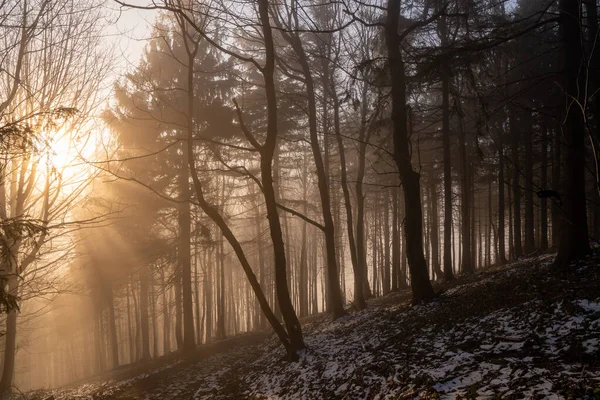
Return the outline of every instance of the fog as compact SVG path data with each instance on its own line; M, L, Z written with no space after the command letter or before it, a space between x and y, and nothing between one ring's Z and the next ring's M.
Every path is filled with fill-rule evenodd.
M598 159L598 16L595 2L519 1L291 1L217 1L0 0L0 229L2 262L0 266L0 396L114 378L131 366L158 365L194 355L204 346L248 332L267 331L281 343L281 358L294 363L306 349L302 326L320 313L336 320L371 307L367 300L407 292L416 306L438 298L440 285L488 268L555 249L555 269L563 270L590 251L590 241L599 236Z

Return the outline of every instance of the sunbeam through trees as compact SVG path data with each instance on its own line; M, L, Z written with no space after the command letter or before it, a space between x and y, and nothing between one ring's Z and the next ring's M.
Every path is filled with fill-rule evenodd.
M598 398L600 391L600 65L598 0L151 0L0 0L0 399L319 399Z

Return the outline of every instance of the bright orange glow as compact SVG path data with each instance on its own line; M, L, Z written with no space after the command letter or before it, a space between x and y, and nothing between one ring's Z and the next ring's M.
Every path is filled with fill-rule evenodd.
M100 134L93 130L86 131L82 133L78 130L72 130L67 127L63 127L47 133L44 139L46 149L42 152L44 160L48 162L51 173L61 175L63 183L67 185L72 181L89 176L93 173L94 167L88 162L95 159L98 141L97 139Z

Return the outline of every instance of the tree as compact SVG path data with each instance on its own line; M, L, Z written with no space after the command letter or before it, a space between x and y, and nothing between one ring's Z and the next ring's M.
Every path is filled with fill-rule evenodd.
M451 250L452 220L452 172L451 155L450 122L450 65L445 57L441 64L440 71L442 87L442 132L443 138L444 198L444 240L443 263L444 279L448 281L454 280ZM438 26L441 47L445 48L449 45L447 17L442 15L438 21ZM440 1L440 7L442 6Z
M310 144L315 164L324 223L324 230L327 254L327 287L328 305L334 317L338 318L345 314L340 286L337 258L336 259L335 227L332 213L329 183L317 131L317 103L315 82L308 57L301 38L297 31L301 29L298 16L297 2L293 2L291 8L288 9L286 18L291 21L291 25L280 31L284 38L288 41L296 56L299 64L303 82L306 88L307 96ZM359 295L359 307L365 307ZM281 27L281 24L276 16L275 20Z
M3 3L2 7L17 13L3 16L4 31L15 43L3 50L7 67L6 72L11 83L7 98L2 100L0 115L2 126L16 128L29 133L10 145L16 152L10 151L2 156L8 162L1 171L0 184L0 213L3 219L22 220L35 219L44 230L35 238L22 229L20 235L10 238L8 246L11 261L3 266L8 278L5 287L10 296L24 298L31 285L27 279L39 279L57 265L43 262L38 273L28 273L50 248L55 254L59 248L66 253L71 249L70 245L59 246L59 237L71 231L64 227L76 224L70 212L81 200L90 182L88 171L71 169L73 161L66 153L60 159L53 148L61 141L75 147L75 136L80 135L85 140L86 135L81 132L89 121L91 111L99 101L97 94L111 62L110 55L100 43L98 33L101 28L100 9L93 1L77 2L66 0L58 2L17 2ZM0 393L7 393L12 390L17 346L18 317L14 309L7 314L5 353ZM49 227L56 233L49 235ZM74 52L79 52L79 57L73 57Z
M565 119L562 128L565 144L563 154L563 173L562 180L563 214L561 218L561 228L556 259L553 264L553 268L564 270L574 261L586 255L590 250L588 234L587 211L585 187L585 130L581 105L586 103L584 86L585 72L583 61L581 5L579 1L560 0L559 7L560 15L559 24L561 31L562 54L564 69L563 75L565 92Z
M259 154L260 173L261 179L254 178L264 197L273 247L275 266L275 285L278 303L286 328L282 327L272 311L239 241L223 216L216 207L207 201L202 183L198 175L194 150L194 120L192 113L188 111L186 125L187 154L191 176L198 204L203 211L217 226L234 251L249 281L263 312L284 346L291 360L298 359L298 352L304 348L301 327L291 301L287 280L287 264L285 246L273 176L273 162L277 145L278 127L277 94L275 86L275 51L272 27L270 26L269 4L267 0L260 0L258 10L258 21L263 37L264 65L260 65L255 59L229 50L209 37L199 20L194 19L199 10L195 10L182 4L172 5L168 3L158 6L135 6L119 2L124 6L148 9L163 9L171 12L183 19L188 26L184 38L190 40L189 32L193 31L219 51L238 60L253 65L263 79L266 102L266 130L263 143L259 142L244 121L242 109L235 103L240 129L255 153ZM188 110L194 109L191 88L187 88L188 100ZM188 63L188 75L193 74L193 70ZM209 8L201 13L214 11Z
M402 183L405 199L405 212L406 216L405 225L406 250L411 277L411 285L413 293L413 300L417 303L429 300L434 297L434 292L429 279L426 262L423 251L422 209L421 205L419 175L412 167L408 133L408 128L406 96L405 67L401 50L401 39L399 31L400 5L400 0L389 0L386 8L387 16L385 30L391 86L392 109L391 114L393 129L394 158Z

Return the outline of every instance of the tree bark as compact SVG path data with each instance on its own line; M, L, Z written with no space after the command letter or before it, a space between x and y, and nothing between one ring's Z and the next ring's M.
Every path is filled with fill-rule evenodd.
M548 161L547 157L548 141L548 133L546 121L542 121L541 126L541 169L540 184L541 188L546 189L548 185L547 177L548 173ZM544 250L548 249L548 207L547 198L543 197L540 201L540 218L541 222L540 233L540 249Z
M564 173L562 187L563 209L557 255L553 265L556 270L566 269L574 261L584 256L590 252L586 206L585 177L585 132L582 111L573 102L576 98L581 105L585 102L584 93L581 89L584 85L583 54L581 39L581 6L580 2L569 0L560 0L559 6L560 12L560 24L562 40L564 61L564 77L567 103L565 108L567 112L566 118L563 128L563 132L566 142L563 169Z
M524 249L526 254L531 254L535 249L535 229L533 195L533 142L532 123L530 114L523 117L523 125L526 131L525 134L525 158L524 162L525 176L525 238Z
M384 278L383 294L386 295L390 290L394 291L397 290L397 282L398 282L396 270L394 270L390 261L390 242L389 205L384 202L383 221L383 227L384 231L383 238L383 246L384 258L383 263L384 269L383 280ZM392 199L392 207L398 207L394 205L394 196Z
M435 172L432 166L430 178L430 194L431 214L429 218L431 222L431 232L430 230L431 242L432 270L433 270L438 280L444 280L445 276L440 266L439 259L439 227L438 204L437 184L435 177Z
M140 320L141 336L142 340L141 345L141 360L146 361L150 360L150 344L149 321L148 302L149 298L148 291L148 273L146 265L141 265L142 269L139 274L140 278L140 299L139 303L140 311Z
M309 61L299 36L293 34L287 35L290 43L296 54L301 68L307 93L310 143L317 175L317 181L323 215L326 250L327 272L327 293L330 310L335 319L345 315L340 283L336 253L335 226L331 209L331 203L329 189L329 182L320 147L317 129L317 120L316 97L313 77L311 71ZM298 27L297 14L294 10L295 26Z
M562 129L558 122L554 132L554 143L552 167L552 188L558 193L560 193L560 179L561 171L562 149L561 133ZM552 230L552 246L557 248L560 235L560 228L561 210L558 202L554 201L551 208Z
M394 158L401 179L404 192L405 212L405 228L406 250L410 273L413 297L413 302L418 303L432 299L435 295L428 275L427 267L423 252L423 233L419 175L412 167L408 131L406 95L405 68L400 46L401 42L399 34L400 0L389 0L387 6L386 36L389 70L392 82L391 96L392 100L392 114Z
M362 274L361 284L362 283L363 298L369 298L371 295L368 278L368 271L366 250L365 223L364 217L365 215L365 208L366 196L363 183L365 174L366 162L366 151L370 136L368 132L367 119L367 87L365 83L363 87L361 102L362 103L361 112L361 121L358 134L358 164L356 182L355 187L357 200L356 243L358 269Z
M392 232L391 241L391 273L392 291L397 291L400 287L401 264L400 255L400 239L398 199L398 188L392 188L392 224L391 228Z
M211 247L208 251L208 260L206 268L206 276L204 285L205 309L206 307L205 320L206 342L211 342L213 335L213 321L214 301L213 288L215 284L214 279L214 267L216 263L214 255L215 249Z
M523 252L522 247L521 222L521 195L520 178L519 145L519 134L517 126L516 111L513 106L509 107L510 131L511 135L512 163L513 181L512 179L513 207L513 256L515 259L521 256Z
M4 341L4 359L2 377L0 381L0 397L10 394L12 391L14 375L16 352L17 317L18 313L17 310L10 310L6 318L6 331ZM11 274L8 278L7 294L8 293L16 297L18 295L19 285L19 279L16 274Z
M503 146L500 142L498 150L498 245L499 249L498 250L499 258L497 261L501 266L507 263L506 255L505 234L505 199L504 188L505 190L504 175L505 170L504 163L504 151Z
M265 45L265 64L261 69L264 80L267 103L267 128L265 144L259 147L261 175L262 180L261 185L265 201L269 223L271 238L273 243L275 264L275 280L277 297L286 326L285 330L275 316L250 265L241 245L218 210L205 199L202 185L197 172L194 159L193 134L193 121L188 117L187 153L189 165L198 203L202 210L218 227L231 246L239 261L260 304L262 310L280 340L286 349L289 359L297 360L299 351L304 348L301 328L291 302L287 282L287 267L284 242L278 211L273 179L273 161L277 137L277 103L274 79L274 65L275 55L273 38L269 15L269 0L258 0L258 7L259 17ZM252 145L257 146L257 142L254 138Z
M471 210L470 174L465 131L462 114L460 116L459 133L458 138L459 156L461 164L461 232L462 236L461 269L462 273L468 274L474 272L474 268L472 256L472 247L475 243L472 243Z
M354 275L354 303L358 309L364 309L366 305L364 293L364 281L363 260L358 261L358 252L364 259L364 221L357 221L357 238L355 241L352 206L348 184L345 153L345 150L341 134L339 115L339 102L336 93L332 94L334 111L334 126L340 159L341 169L341 184L343 192L346 213L347 233ZM357 211L361 217L364 212L364 197L362 193L362 179L357 179L357 196L363 208ZM367 101L364 94L363 88L363 101ZM364 155L359 152L359 157L364 157ZM356 248L361 246L362 250ZM363 146L360 142L358 146ZM359 190L361 198L358 196ZM330 91L334 92L333 87Z
M118 348L117 331L115 310L114 303L114 292L111 284L107 289L107 302L109 317L108 315L109 321L110 349L111 359L111 368L117 368L119 365L119 355Z
M277 297L286 328L289 341L288 355L290 359L297 359L299 351L305 348L302 335L301 327L291 302L287 282L287 264L285 254L285 250L276 200L276 196L273 184L272 166L273 156L277 143L277 126L278 120L276 91L274 81L274 66L275 56L274 43L269 16L269 0L259 0L258 4L261 26L265 44L265 54L266 60L262 72L264 79L267 102L267 130L265 142L261 149L261 161L260 159L262 183L274 252L275 264L275 274ZM327 259L335 264L335 252ZM337 280L337 271L334 269L332 276ZM335 245L334 237L330 236L331 245ZM333 223L330 212L328 224ZM341 302L338 281L338 300Z
M183 312L183 338L182 349L184 355L189 356L195 352L196 348L194 325L193 300L192 290L191 267L190 205L189 168L191 154L186 151L185 140L182 144L183 161L181 166L179 186L180 192L179 217L179 260L181 264ZM187 113L186 111L188 136L192 134L194 127L195 94L194 85L194 75L195 59L199 48L198 41L193 41L185 30L186 23L182 23L182 33L188 61L187 70Z

